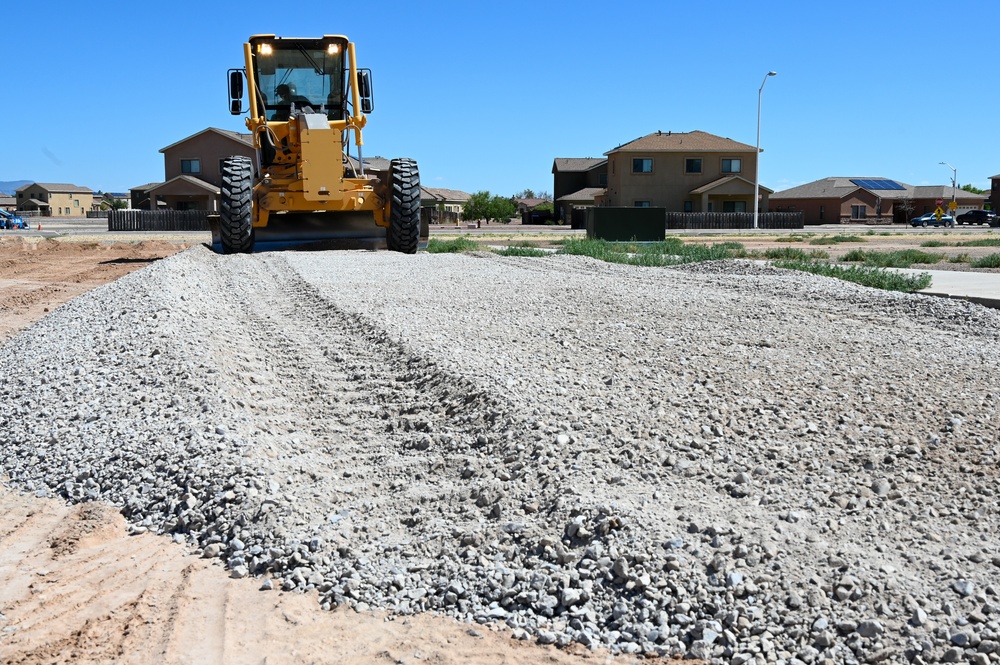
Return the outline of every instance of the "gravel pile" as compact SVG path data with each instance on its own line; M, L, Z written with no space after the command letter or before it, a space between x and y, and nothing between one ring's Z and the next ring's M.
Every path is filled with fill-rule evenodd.
M618 652L695 657L720 663L1000 662L1000 436L1000 316L965 302L883 292L737 261L658 270L609 265L582 258L329 252L220 257L199 246L86 294L0 347L0 444L10 485L45 496L114 502L138 530L162 533L225 561L232 576L258 575L264 589L318 589L323 607L385 608L400 615L432 610L470 622L507 624L519 638L561 645L607 646Z

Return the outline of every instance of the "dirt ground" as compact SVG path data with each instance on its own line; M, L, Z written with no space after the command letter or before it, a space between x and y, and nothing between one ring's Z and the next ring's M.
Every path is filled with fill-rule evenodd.
M149 534L131 535L116 508L100 503L69 507L55 501L20 495L0 485L0 663L407 663L428 662L437 664L635 662L635 657L615 657L581 648L561 650L513 640L508 632L432 616L390 617L381 613L321 612L314 596L259 590L261 580L230 578L219 564L192 556L186 548ZM162 240L108 243L89 238L51 239L0 237L0 346L62 303L98 286L186 248L191 242ZM958 240L955 231L932 235L924 233L865 237L865 242L810 246L808 237L796 242L778 242L776 237L692 237L689 241L718 242L733 239L757 251L772 247L823 249L835 258L855 247L880 250L916 248L926 239ZM963 251L974 257L997 252L997 248L942 247L928 250L954 255ZM962 268L962 264L940 263L934 269ZM15 343L30 343L30 337L21 337ZM496 243L497 239L484 237L481 242Z

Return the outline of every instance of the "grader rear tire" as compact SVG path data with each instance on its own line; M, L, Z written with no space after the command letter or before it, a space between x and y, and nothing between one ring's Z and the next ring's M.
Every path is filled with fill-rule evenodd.
M420 227L420 187L417 163L411 159L402 158L391 160L389 176L391 191L390 224L387 234L387 245L390 250L408 254L415 254L418 246Z
M249 158L238 156L228 158L223 162L220 210L220 234L224 253L249 253L253 251L255 240L252 223L252 165Z

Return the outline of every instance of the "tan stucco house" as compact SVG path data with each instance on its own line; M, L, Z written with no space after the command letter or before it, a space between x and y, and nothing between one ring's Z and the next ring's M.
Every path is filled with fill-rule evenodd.
M671 212L752 212L757 162L756 147L697 130L689 132L656 132L622 145L606 153L608 160L607 188L605 194L595 199L596 205L634 207L659 207ZM772 190L761 186L761 210L767 210L767 200Z
M31 183L16 190L17 211L37 211L41 216L64 217L84 217L94 204L94 192L88 188L70 184L56 183Z
M208 128L159 150L164 156L164 182L150 183L130 188L132 208L145 209L198 210L217 211L220 192L222 161L231 156L244 156L255 159L252 135L214 128Z

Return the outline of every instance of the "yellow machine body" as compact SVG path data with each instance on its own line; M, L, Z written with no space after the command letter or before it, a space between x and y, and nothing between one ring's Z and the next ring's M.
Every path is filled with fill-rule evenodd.
M296 244L330 241L348 241L361 246L385 246L393 217L393 179L403 182L411 170L410 187L420 185L413 160L394 160L395 175L390 171L367 172L361 152L368 111L372 110L370 73L357 67L354 45L343 35L326 35L321 38L283 38L272 35L253 35L244 46L245 69L230 71L231 112L243 112L242 83L234 82L233 71L246 77L248 105L246 122L258 155L253 165L248 250L240 237L234 240L233 229L243 230L231 220L243 207L238 184L234 194L223 187L223 213L212 222L213 240L227 251L248 251L261 242ZM426 243L426 228L419 233ZM356 150L356 156L351 156L351 144Z

